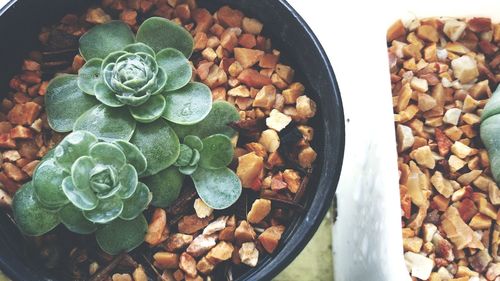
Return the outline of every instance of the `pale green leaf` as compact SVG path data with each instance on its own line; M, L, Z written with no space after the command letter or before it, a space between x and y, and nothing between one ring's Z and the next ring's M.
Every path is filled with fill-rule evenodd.
M192 69L188 59L179 51L175 49L171 48L167 48L162 50L157 54L156 59L159 66L161 68L166 72L168 79L166 84L165 91L171 91L179 89L183 87L191 80L192 74Z
M133 194L130 198L124 200L124 208L122 213L119 217L125 220L130 220L134 219L142 213L147 207L152 199L152 195L147 186L143 183L139 182Z
M99 58L95 58L86 62L82 68L78 72L78 85L81 90L86 93L90 95L95 95L95 88L98 83L102 81L101 68L103 60Z
M151 123L145 124L138 124L137 128L130 141L133 144L143 153L147 160L147 170L141 175L144 176L152 175L172 165L178 157L180 149L180 145L179 140L174 132L165 120L159 119Z
M158 17L151 17L143 22L137 33L137 41L145 43L152 48L157 53L166 48L173 48L178 50L183 53L188 59L193 51L193 39L190 33L180 26L166 19Z
M107 23L95 26L82 36L81 36L79 41L80 45L80 54L87 60L94 58L99 58L103 59L110 53L121 50L128 45L135 42L135 37L129 26L122 21L112 21Z
M122 252L128 252L134 249L143 243L148 226L146 219L143 215L139 215L138 217L132 220L128 221L120 219L117 219L111 223L104 226L96 231L96 239L98 244L102 250L111 255L116 255Z
M211 90L204 84L196 82L191 82L182 88L174 91L164 93L166 101L166 107L163 116L167 120L177 124L188 125L197 123L204 119L210 112L212 105L212 97Z
M61 132L68 132L72 130L77 119L85 112L94 106L99 103L94 97L86 94L78 87L78 77L75 75L62 75L56 77L49 83L45 97L45 108L47 115L47 119L50 126L54 131Z
M229 207L235 203L241 195L242 189L241 183L237 175L231 170L227 168L222 168L213 170L205 169L199 167L193 175L191 175L199 196L208 206L214 209L224 209Z
M44 234L55 228L60 222L59 218L57 214L46 209L39 203L36 197L34 188L30 181L21 187L16 193L13 199L12 204L13 215L17 225L23 234L33 236L39 236Z
M111 108L103 105L99 105L90 109L78 118L74 126L74 130L85 130L90 132L97 136L100 139L105 141L124 140L129 141L137 124L126 108Z
M178 170L176 166L172 166L166 169L165 169L154 175L141 179L149 188L153 195L153 199L151 202L152 205L156 207L167 207L173 203L177 199L179 195L184 181L184 177Z

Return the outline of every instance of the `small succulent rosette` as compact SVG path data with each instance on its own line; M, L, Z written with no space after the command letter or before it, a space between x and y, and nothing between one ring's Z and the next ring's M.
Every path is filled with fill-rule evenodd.
M499 85L486 105L483 112L481 117L480 134L482 140L484 144L488 151L488 155L490 160L491 171L496 182L500 184L500 87Z
M226 167L233 161L234 150L231 140L228 136L221 134L215 134L201 140L198 136L189 135L184 138L184 143L182 144L179 157L174 165L178 167L180 173L191 177L200 198L209 206L214 209L224 209L230 206L240 197L242 189L240 180L236 174Z
M193 38L183 27L163 18L153 17L144 21L135 36L126 23L117 21L95 26L80 38L80 52L86 62L77 75L63 75L55 77L48 85L45 101L48 123L57 132L88 131L104 141L128 141L142 152L148 164L142 175L146 177L144 181L153 193L153 206L166 207L178 198L184 177L174 165L181 154L181 139L188 135L194 135L202 139L215 134L223 134L231 138L235 133L227 124L240 119L238 113L233 105L222 101L212 103L211 90L203 83L192 82L192 68L188 60L193 50ZM221 188L215 186L215 192Z
M147 223L143 213L152 199L152 195L147 185L138 180L147 167L147 160L137 147L125 141L103 142L90 132L82 131L75 131L64 138L40 163L34 173L32 181L24 185L15 195L13 201L13 210L16 223L25 235L39 236L46 233L62 223L72 232L83 234L96 233L97 242L103 250L111 254L132 250L142 243L147 229Z

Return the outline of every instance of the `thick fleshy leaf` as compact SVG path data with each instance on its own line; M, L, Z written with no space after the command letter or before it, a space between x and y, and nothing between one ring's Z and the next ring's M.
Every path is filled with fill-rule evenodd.
M64 193L71 202L78 208L84 210L91 210L96 208L98 204L98 199L90 188L86 189L79 189L74 185L71 177L67 177L63 180L62 187Z
M57 146L54 150L54 157L59 165L59 166L69 172L73 164L79 157L83 156L88 155L91 146L98 142L97 137L91 133L84 131L75 131L66 136Z
M151 93L148 92L141 95L135 95L131 94L123 95L117 95L116 98L123 103L132 106L138 106L143 104L149 100L151 96Z
M174 91L164 93L166 100L166 107L162 117L174 123L188 125L197 123L204 119L210 112L212 105L212 99L211 90L204 84L196 82L191 82L182 88Z
M180 147L180 153L178 158L176 161L175 165L178 166L188 166L193 156L193 149L192 149L188 146L184 144L181 144Z
M152 194L147 186L143 183L139 182L133 194L130 198L124 200L124 208L122 213L119 217L125 220L131 220L135 218L141 214L145 210L149 204L152 198Z
M84 66L78 71L78 85L81 90L86 93L91 95L95 95L95 91L94 89L97 84L103 79L101 75L101 68L103 60L99 58L95 58L86 62Z
M12 206L15 222L23 234L33 236L39 236L44 234L55 228L60 222L59 218L57 214L46 209L39 203L36 197L34 188L30 181L28 182L17 191L13 199Z
M192 69L187 58L179 51L175 49L171 48L167 48L162 50L157 54L156 59L159 66L161 68L166 72L168 78L166 86L164 90L167 91L171 91L179 89L183 87L191 80L192 74Z
M156 79L156 84L153 89L154 89L151 95L157 95L161 94L164 90L167 84L169 77L165 71L161 68L159 68Z
M166 103L165 98L161 95L154 95L156 96L151 96L147 102L139 106L135 107L129 107L130 112L136 121L143 123L149 123L154 121L161 117L165 109Z
M116 60L125 54L129 53L122 50L119 51L113 52L108 55L103 61L102 66L102 70L104 70L109 64L117 62L116 61ZM104 73L101 74L104 75Z
M149 188L153 195L153 199L151 202L152 205L156 207L167 207L175 201L178 197L180 193L184 180L184 176L179 172L177 167L172 166L167 168L152 176L141 179Z
M200 152L196 149L193 150L193 155L191 160L189 164L189 166L192 166L197 165L201 157L201 156Z
M136 122L130 115L130 114L126 108L111 108L104 105L99 105L90 109L78 118L74 126L74 130L85 130L91 132L99 138L105 141L124 140L129 141L136 127Z
M203 139L203 150L200 151L200 158L199 165L206 169L217 169L228 166L231 162L233 158L234 150L230 138L225 135L217 134Z
M166 48L173 48L179 50L187 58L189 58L193 50L193 39L189 32L182 27L166 19L158 17L152 17L143 22L143 23L139 28L137 35L137 41L142 42L153 48L157 53Z
M146 53L154 57L155 57L155 51L150 47L143 43L139 42L129 45L123 49L125 51L131 53L136 53L141 52Z
M96 231L96 240L102 250L111 255L116 255L122 252L128 252L134 249L143 243L148 226L146 219L143 215L139 215L138 217L130 221L119 219L117 219L111 223L104 226Z
M191 175L199 196L207 205L214 209L224 209L229 207L237 201L241 194L242 190L242 186L239 178L233 171L228 168L215 169L215 170L204 169L199 167L193 175Z
M83 215L82 211L77 208L72 204L68 204L63 208L59 212L59 216L63 224L71 231L80 234L89 234L95 232L97 229L97 225L87 220Z
M79 41L81 54L87 61L93 58L99 58L104 59L108 54L122 49L128 45L135 42L135 37L129 26L125 23L121 21L112 21L107 23L95 26L82 36Z
M182 125L171 123L171 125L180 138L183 138L189 135L195 135L201 138L204 138L214 134L223 134L231 137L236 133L228 124L239 120L240 116L234 105L224 101L217 101L212 104L212 109L205 119L198 123L193 125Z
M188 176L193 174L198 168L198 165L196 164L192 166L185 166L179 167L179 171L180 173Z
M116 96L116 94L102 81L98 83L95 86L94 92L97 99L98 100L104 104L111 107L120 107L124 105L124 103L119 100Z
M67 198L62 191L62 181L69 175L61 169L53 158L49 158L49 159L42 161L38 166L33 175L33 186L38 199L42 204L51 209L60 208L69 202Z
M78 86L78 76L74 75L62 75L56 77L49 83L45 97L45 108L49 125L54 130L58 132L68 132L72 130L77 119L85 112L94 106L100 103L95 98L84 93Z
M136 190L136 189L138 182L138 177L137 173L135 169L131 164L127 164L122 168L120 172L119 179L120 188L117 194L120 198L124 199L128 198L133 195Z
M189 136L184 137L184 143L193 149L200 151L203 149L203 143L201 139L197 136L191 135L187 135Z
M145 157L139 149L134 145L128 142L120 140L113 142L116 145L120 147L120 148L124 153L127 159L127 163L129 163L134 167L138 174L139 175L145 171L147 167L147 162Z
M71 168L71 175L73 184L79 189L84 190L90 189L90 174L92 169L94 168L95 164L91 157L87 156L82 156L75 161Z
M84 215L89 221L100 224L105 224L110 222L119 217L123 210L123 201L117 196L112 196L112 197L104 199L99 200L97 207L91 210L84 211Z
M95 162L104 165L109 165L113 166L116 170L120 171L121 168L125 165L126 161L126 157L124 153L120 148L113 144L101 142L102 143L98 143L91 147L89 154Z
M179 155L180 147L179 139L173 130L164 119L159 119L151 123L139 125L136 130L130 141L133 144L143 153L147 160L147 170L141 175L144 176L153 175L170 166L174 163Z

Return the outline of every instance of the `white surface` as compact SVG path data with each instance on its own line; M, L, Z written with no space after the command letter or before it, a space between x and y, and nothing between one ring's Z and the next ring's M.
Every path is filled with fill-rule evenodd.
M337 192L338 200L338 218L334 229L335 281L357 281L361 280L380 281L405 281L410 279L404 264L401 233L399 193L391 94L385 37L387 28L398 18L411 19L416 17L443 16L453 16L458 17L483 15L496 18L500 18L500 0L431 0L405 1L399 0L367 1L288 0L305 19L319 38L328 54L335 71L342 95L346 120L346 148L342 173Z

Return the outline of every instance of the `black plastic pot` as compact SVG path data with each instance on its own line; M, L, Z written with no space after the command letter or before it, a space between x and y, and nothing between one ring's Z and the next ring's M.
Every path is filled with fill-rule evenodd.
M318 114L312 121L316 136L314 146L318 152L318 158L314 173L307 190L306 211L296 217L283 236L278 249L273 255L262 258L257 267L241 275L237 280L270 280L288 265L302 250L316 231L332 202L341 170L344 147L344 120L342 104L334 73L326 55L317 39L305 22L285 0L199 0L198 4L212 10L225 4L243 10L246 15L257 18L265 24L264 34L272 39L274 47L281 50L284 58L295 68L297 80L305 83L307 94L317 102L319 109ZM9 78L19 71L22 60L30 50L38 48L37 36L42 25L56 23L65 13L82 11L94 1L84 0L13 0L0 13L0 94L7 94ZM36 262L22 254L24 240L8 216L4 212L0 212L0 268L15 281L34 281L53 280Z

